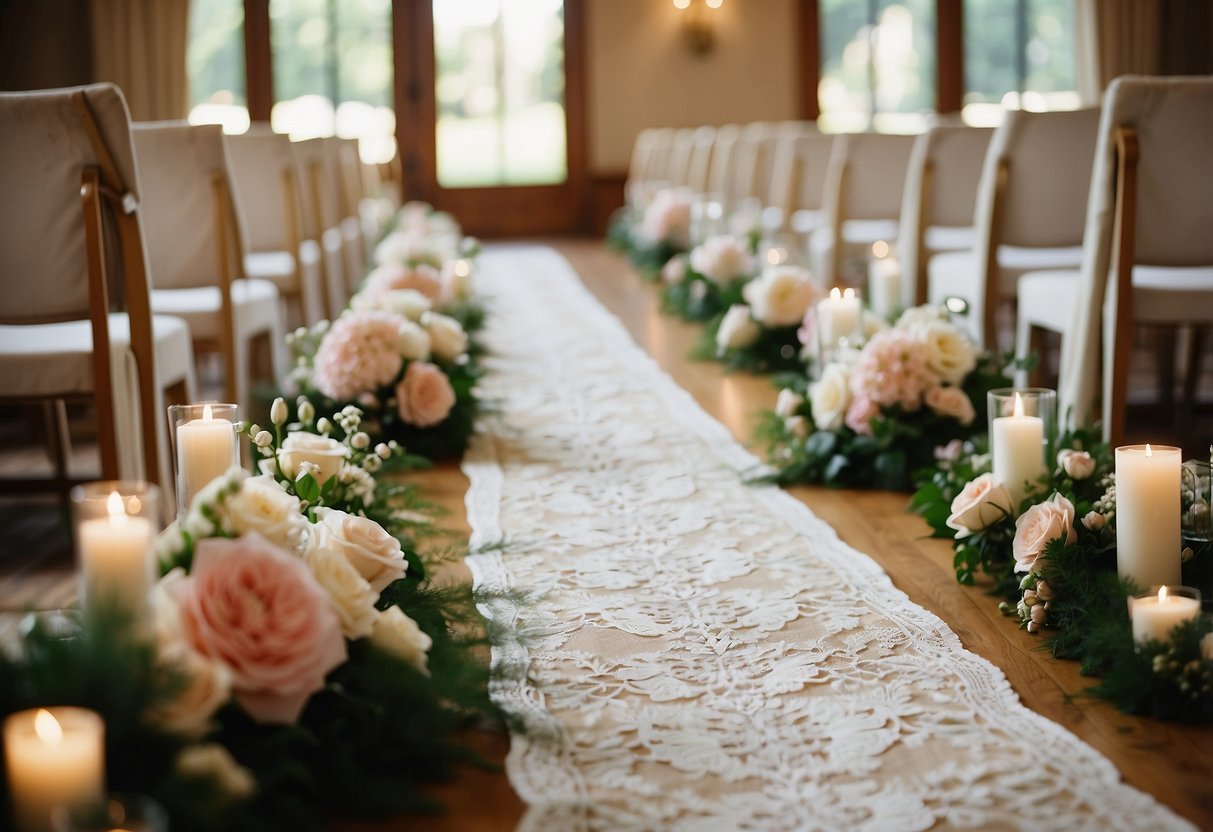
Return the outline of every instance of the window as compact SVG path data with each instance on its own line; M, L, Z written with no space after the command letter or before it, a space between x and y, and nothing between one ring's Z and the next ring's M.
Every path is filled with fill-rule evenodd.
M1078 108L1080 104L1075 82L1073 0L965 0L964 11L965 94L962 115L967 123L987 126L997 124L1005 108L1039 111Z
M246 92L243 29L243 0L190 0L187 57L190 108L188 119L191 124L221 124L227 133L242 133L248 130L250 122Z
M391 0L270 0L270 16L275 102L270 116L273 129L298 139L332 135L359 139L360 156L367 163L388 162L395 154L395 118L392 106L392 41Z
M818 122L824 131L837 132L875 129L882 132L911 133L923 130L935 105L936 52L934 0L869 0L864 4L853 0L822 0L819 6L823 48L821 79L818 90L821 114Z
M443 188L559 184L567 180L563 3L557 0L433 0L434 23L437 179Z

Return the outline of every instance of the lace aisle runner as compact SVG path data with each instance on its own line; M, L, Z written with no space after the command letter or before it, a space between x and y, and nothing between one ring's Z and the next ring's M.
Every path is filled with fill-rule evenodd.
M564 259L547 248L499 248L484 252L480 288L490 296L486 396L500 405L501 421L488 423L463 464L473 484L467 500L476 546L505 541L504 547L470 559L477 587L526 594L527 603L495 602L482 609L495 628L494 697L518 724L508 761L509 779L529 807L521 829L822 830L911 830L962 827L1071 830L1188 829L1188 824L1150 797L1123 784L1110 761L1057 725L1022 707L999 669L965 649L942 621L910 601L872 560L841 542L830 527L779 489L747 487L738 474L757 462L645 355L581 284Z

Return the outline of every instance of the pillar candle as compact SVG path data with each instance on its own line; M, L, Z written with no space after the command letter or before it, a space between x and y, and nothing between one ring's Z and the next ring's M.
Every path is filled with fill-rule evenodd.
M1117 561L1119 576L1132 579L1141 587L1181 584L1180 487L1181 452L1178 447L1142 445L1124 446L1115 450Z
M177 427L177 442L179 486L182 490L182 500L179 504L187 508L192 502L195 495L212 480L224 474L233 464L235 458L236 438L233 424L225 419L212 418L210 406L205 406L203 418L189 421Z
M872 245L874 258L869 262L868 273L868 292L873 312L886 321L892 318L901 307L901 278L900 267L897 260L889 255L889 245L883 241L878 241Z
M821 345L828 348L836 346L843 338L853 338L858 332L860 321L860 300L855 294L854 290L849 288L843 291L836 287L831 289L829 297L820 301L817 306L817 325L819 329Z
M75 807L102 800L104 790L104 725L95 712L78 708L60 707L22 711L12 714L4 722L5 757L15 826L21 832L52 832L52 811L58 806Z
M107 503L107 516L80 521L77 537L82 579L82 595L86 604L98 600L113 600L136 614L146 607L148 595L154 581L154 569L150 553L155 531L149 518L127 514L123 498L116 491L111 493Z
M990 438L994 479L1005 485L1012 497L1016 512L1027 493L1029 485L1034 483L1047 472L1044 462L1044 423L1040 417L1024 415L1021 396L1015 393L1013 415L995 417L992 422L992 429Z
M1134 642L1140 645L1149 640L1168 642L1174 629L1181 624L1200 615L1200 601L1195 598L1174 594L1165 585L1160 587L1157 595L1134 597L1130 603L1130 612Z

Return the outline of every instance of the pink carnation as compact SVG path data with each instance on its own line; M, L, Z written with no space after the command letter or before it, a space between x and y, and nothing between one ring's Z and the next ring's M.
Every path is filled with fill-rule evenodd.
M875 334L862 351L851 378L852 392L856 398L867 398L880 407L898 404L908 412L921 408L924 392L938 383L928 364L926 346L903 331L892 329Z
M387 263L376 268L367 277L362 291L374 295L380 295L392 291L411 289L419 292L432 301L440 300L443 290L442 273L431 265L424 263L408 266L396 263Z
M311 695L323 687L326 675L348 658L339 620L327 593L315 580L305 562L278 549L253 533L235 540L207 539L198 542L191 573L173 588L179 607L183 634L193 649L230 669L237 700L250 715L262 722L291 724L297 721Z
M335 400L351 400L363 393L391 384L399 373L403 363L400 347L400 335L405 319L392 313L381 311L348 312L337 320L323 339L315 357L311 383L324 395Z
M456 395L446 374L434 364L415 360L409 366L396 391L399 415L404 422L423 428L438 424L447 418L456 401Z

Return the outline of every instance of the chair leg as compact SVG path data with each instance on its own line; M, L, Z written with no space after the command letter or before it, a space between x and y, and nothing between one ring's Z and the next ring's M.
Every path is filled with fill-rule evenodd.
M46 400L42 403L44 432L48 450L53 464L55 478L65 484L69 477L70 434L65 403L64 399ZM70 509L69 488L62 486L59 490L60 505L65 510Z

